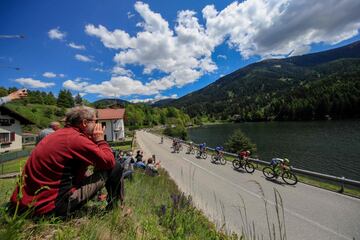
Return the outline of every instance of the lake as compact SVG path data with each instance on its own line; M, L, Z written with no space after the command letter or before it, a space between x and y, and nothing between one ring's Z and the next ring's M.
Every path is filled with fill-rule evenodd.
M351 179L360 180L360 120L343 120L335 121L331 121L293 122L256 122L229 124L211 125L188 129L190 139L196 143L205 142L211 147L224 144L228 137L237 129L241 129L257 146L257 154L260 160L270 161L274 157L286 157L290 159L292 166L299 168L337 176L344 176Z

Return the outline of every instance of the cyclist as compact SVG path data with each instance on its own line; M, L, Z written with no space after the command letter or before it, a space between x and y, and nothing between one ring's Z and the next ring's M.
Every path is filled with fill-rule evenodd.
M194 145L192 141L191 141L189 142L188 153L191 153L192 149L193 151Z
M245 159L245 160L249 157L250 157L251 152L249 150L245 150L240 152L239 153L238 155L240 159Z
M164 138L165 137L161 136L161 142L160 143L162 144L164 140Z
M275 176L278 177L283 170L288 168L290 162L288 158L273 158L270 164L272 166L275 173Z
M221 152L222 150L223 152L223 147L221 146L217 146L216 148L215 146L215 151L217 156L219 156Z
M205 142L200 144L199 143L199 148L200 156L199 154L200 158L205 151L206 149L206 143Z
M175 153L176 150L176 147L177 143L176 139L174 139L173 138L172 147Z

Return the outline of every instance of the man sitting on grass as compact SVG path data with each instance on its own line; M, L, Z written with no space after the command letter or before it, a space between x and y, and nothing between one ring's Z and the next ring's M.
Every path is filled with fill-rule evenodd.
M30 210L35 215L39 215L54 214L58 216L65 216L84 205L88 200L95 196L97 192L105 186L108 193L107 198L109 209L118 204L123 197L123 179L121 178L123 170L120 163L116 163L111 149L106 141L104 141L104 133L105 129L97 122L96 115L96 110L88 107L76 107L69 110L66 116L66 124L64 128L58 130L41 141L32 152L24 167L22 178L23 186L17 186L11 198L11 208L15 209L18 205L20 212ZM91 176L86 176L87 166L94 165L94 172Z

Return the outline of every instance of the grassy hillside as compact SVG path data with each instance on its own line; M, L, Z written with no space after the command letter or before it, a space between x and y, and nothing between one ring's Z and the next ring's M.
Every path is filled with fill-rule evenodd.
M60 108L54 105L34 104L27 104L25 105L19 102L14 102L6 104L6 108L7 107L16 112L36 123L36 126L31 126L25 127L26 130L32 130L36 129L36 127L41 129L47 127L50 122L53 121L58 121L62 119L64 117L66 109L64 108Z

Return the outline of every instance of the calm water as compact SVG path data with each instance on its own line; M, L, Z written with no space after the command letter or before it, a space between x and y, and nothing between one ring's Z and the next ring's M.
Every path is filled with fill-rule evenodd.
M208 146L212 147L223 144L227 139L235 130L240 128L257 146L259 159L269 161L273 157L287 157L291 160L291 164L295 167L338 176L344 176L356 180L360 180L360 120L351 120L347 121L328 121L306 122L278 122L244 123L215 125L189 129L188 132L191 140L197 143L206 142Z

